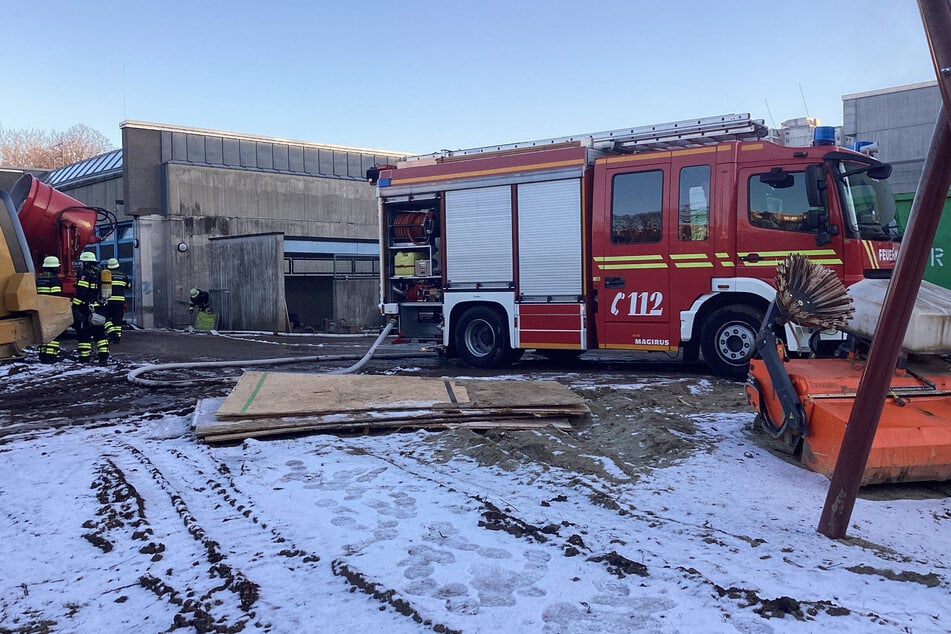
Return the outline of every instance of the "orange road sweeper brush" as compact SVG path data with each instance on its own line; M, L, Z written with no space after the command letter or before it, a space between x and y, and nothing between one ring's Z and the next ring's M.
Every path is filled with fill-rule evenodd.
M776 293L755 343L757 352L751 362L746 391L749 402L758 412L757 425L771 435L781 449L797 457L805 467L831 478L864 369L862 333L853 332L850 325L863 320L854 316L852 292L882 292L884 285L855 285L848 292L832 272L796 253L777 266ZM901 358L894 372L862 480L862 485L888 482L941 481L951 479L951 363L945 355L949 347L942 342L928 342L926 355L909 352ZM837 358L789 359L775 331L787 322L822 330L837 329L848 332L851 345ZM925 316L911 322L910 331L918 327L941 331ZM875 302L862 300L861 310L874 310ZM929 292L951 296L951 292L929 288ZM921 310L935 312L934 303L928 303ZM915 340L912 332L904 341Z

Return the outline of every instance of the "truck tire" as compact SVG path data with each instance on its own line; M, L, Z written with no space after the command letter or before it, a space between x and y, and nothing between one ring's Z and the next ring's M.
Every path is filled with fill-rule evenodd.
M454 331L455 348L461 359L467 366L478 368L490 368L510 365L516 358L513 349L508 344L508 328L499 311L485 306L477 306L464 311Z
M717 376L733 380L743 380L747 377L749 361L753 353L755 340L763 319L763 314L750 306L742 305L721 307L706 319L702 329L700 346L703 359Z

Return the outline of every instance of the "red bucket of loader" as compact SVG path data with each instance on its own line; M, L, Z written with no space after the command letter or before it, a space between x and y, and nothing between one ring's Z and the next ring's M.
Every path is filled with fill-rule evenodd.
M54 255L60 258L64 270L69 270L70 262L84 246L98 241L95 235L97 211L29 175L25 174L16 181L10 193L17 210L20 223L23 228L34 262L38 268L45 256Z

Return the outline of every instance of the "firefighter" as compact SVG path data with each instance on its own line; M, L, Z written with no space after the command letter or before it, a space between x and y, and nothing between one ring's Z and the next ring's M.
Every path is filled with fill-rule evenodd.
M101 313L103 309L98 305L100 272L96 256L91 252L85 251L80 254L80 269L77 278L75 295L72 301L74 328L78 337L77 356L80 362L90 361L92 354L93 340L95 340L99 364L106 365L109 355L109 346L104 327L105 318Z
M62 296L61 280L58 273L60 265L59 259L55 256L48 256L43 260L41 272L37 273L36 278L37 293L43 295ZM44 363L56 363L60 350L59 335L48 343L38 346L39 360Z
M116 258L110 258L107 263L107 269L111 271L111 294L105 304L105 315L107 319L105 326L107 338L112 343L120 343L122 335L122 328L125 309L125 298L131 289L131 285L126 275L119 269L120 265Z
M196 288L192 288L189 293L190 297L189 312L193 313L196 309L201 312L210 312L210 302L208 292Z

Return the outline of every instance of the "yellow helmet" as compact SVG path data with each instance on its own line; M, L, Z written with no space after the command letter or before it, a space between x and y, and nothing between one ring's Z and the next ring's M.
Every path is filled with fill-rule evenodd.
M83 251L80 256L79 259L80 262L97 262L95 254L91 252L87 251Z
M42 264L42 268L54 268L59 269L60 263L58 257L54 256L47 256L44 260Z
M194 298L198 296L199 292L196 288L191 288L189 292L190 298Z
M115 258L110 258L107 263L107 268L110 269L118 269L120 265L117 259Z

